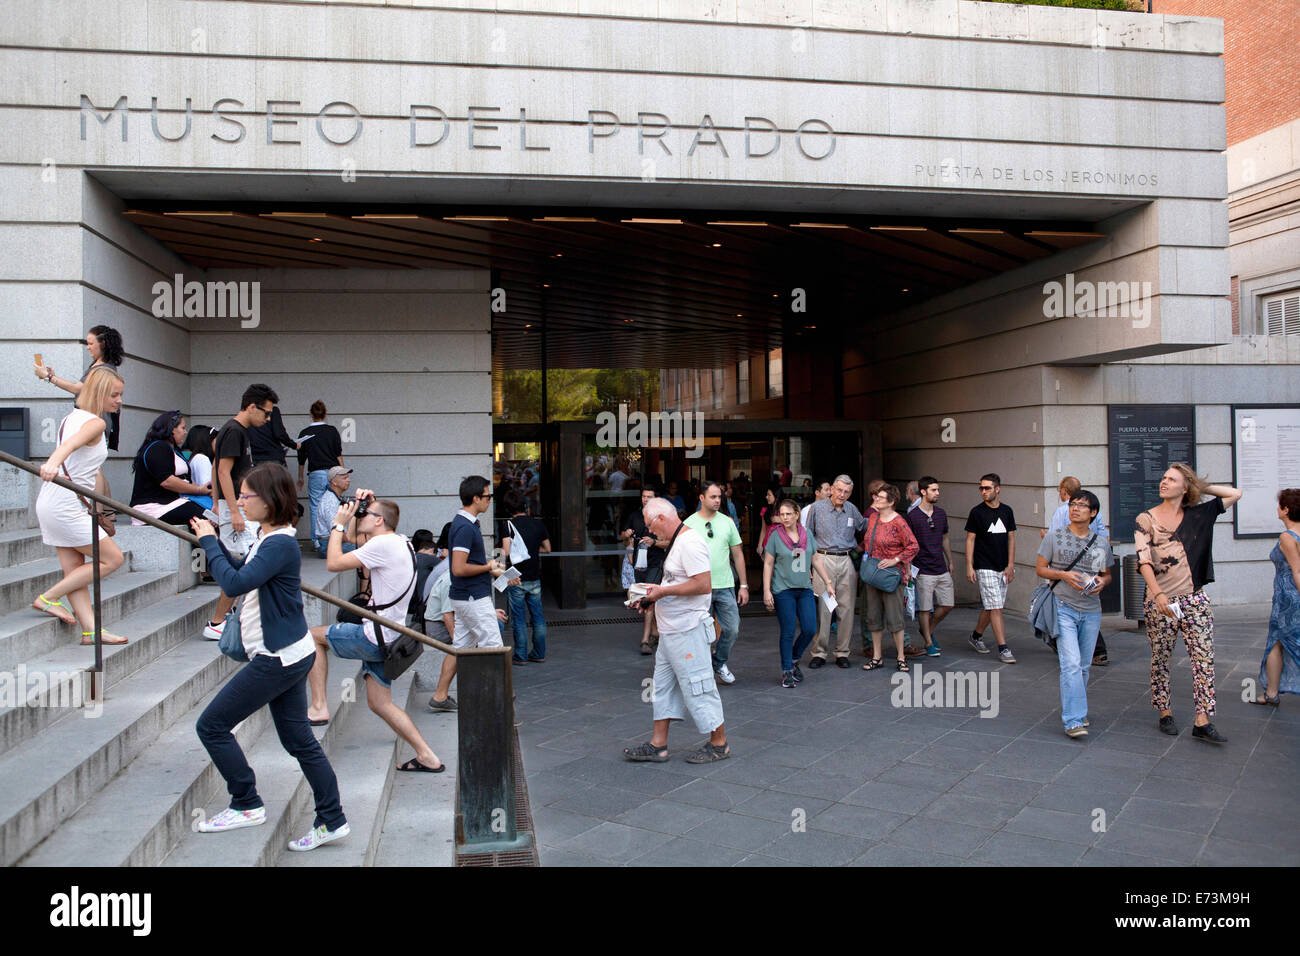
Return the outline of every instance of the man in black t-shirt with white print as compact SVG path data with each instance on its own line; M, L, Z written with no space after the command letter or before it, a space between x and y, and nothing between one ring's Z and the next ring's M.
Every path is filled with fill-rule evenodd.
M998 648L999 660L1005 663L1016 663L1015 659L1007 645L1002 611L1010 584L1015 575L1015 522L1013 510L1000 502L1000 476L989 472L980 478L979 489L983 502L972 509L966 524L966 561L968 582L979 586L983 610L969 640L973 648L982 655L990 652L982 639L985 628L991 623Z

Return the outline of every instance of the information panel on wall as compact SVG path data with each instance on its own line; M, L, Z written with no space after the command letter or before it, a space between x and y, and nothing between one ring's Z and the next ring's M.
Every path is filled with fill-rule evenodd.
M1245 493L1233 510L1235 536L1245 538L1276 537L1284 528L1277 517L1277 494L1282 489L1300 487L1300 405L1232 406L1234 485Z
M1136 516L1158 503L1158 482L1171 463L1181 461L1196 468L1195 409L1194 405L1110 405L1108 409L1110 524L1112 541L1132 542Z

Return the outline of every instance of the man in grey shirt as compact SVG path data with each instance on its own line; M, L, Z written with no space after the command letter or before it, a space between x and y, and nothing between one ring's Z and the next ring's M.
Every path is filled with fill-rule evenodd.
M839 475L832 484L830 496L814 503L808 513L807 528L820 545L818 550L839 604L835 612L840 621L836 637L835 653L837 666L848 669L852 626L857 585L855 569L850 555L858 546L859 538L866 525L866 521L856 507L848 500L853 488L853 480L846 475ZM827 658L832 618L822 597L825 588L820 578L814 577L813 586L818 599L818 631L809 664L810 670L824 666Z

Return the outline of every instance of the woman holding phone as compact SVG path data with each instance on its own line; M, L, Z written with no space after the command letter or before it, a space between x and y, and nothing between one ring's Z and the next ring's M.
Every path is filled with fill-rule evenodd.
M290 850L305 851L348 835L351 830L343 813L336 776L308 723L306 682L317 652L304 615L301 587L301 551L296 538L297 488L286 467L271 462L255 466L244 476L238 499L247 521L260 524L259 537L242 560L232 557L207 519L194 518L190 524L206 554L209 570L225 594L244 599L237 607L242 645L249 661L227 682L197 720L196 732L225 781L232 799L229 808L198 825L199 832L222 832L266 823L266 812L256 787L255 775L232 731L235 726L266 705L285 751L296 758L314 794L316 813L312 831L287 845Z
M1185 463L1175 462L1166 470L1158 486L1161 503L1136 517L1135 542L1140 572L1146 584L1145 621L1151 648L1151 685L1153 706L1159 711L1159 730L1175 737L1179 732L1170 708L1170 659L1178 634L1182 635L1192 661L1196 714L1192 737L1214 743L1227 742L1210 721L1215 712L1213 641L1214 622L1212 609L1202 587L1214 580L1211 554L1215 519L1243 497L1241 491L1230 486L1210 484ZM1201 503L1203 495L1213 496Z
M123 340L117 330L103 325L96 325L85 336L86 348L92 362L79 381L73 381L58 377L52 367L44 364L41 354L36 354L34 371L36 376L75 396L79 396L92 370L106 366L116 370L121 366L124 356ZM115 410L109 413L109 427L107 435L107 450L118 450L119 412Z

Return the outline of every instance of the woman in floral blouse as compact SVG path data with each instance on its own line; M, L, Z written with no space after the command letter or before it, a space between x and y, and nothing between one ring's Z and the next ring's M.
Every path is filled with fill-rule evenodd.
M867 556L879 559L879 568L885 569L897 566L903 575L899 585L893 592L884 592L868 584L864 586L866 597L866 608L862 618L865 643L865 632L870 631L872 640L872 659L862 667L865 671L882 667L882 632L885 627L891 632L895 646L898 671L908 672L904 648L904 591L908 578L908 567L919 551L919 546L905 518L894 510L902 495L896 486L884 482L876 488L874 482L870 489L871 508L867 513L867 524L862 543Z

